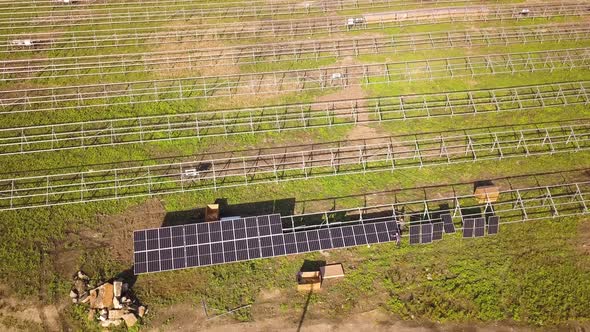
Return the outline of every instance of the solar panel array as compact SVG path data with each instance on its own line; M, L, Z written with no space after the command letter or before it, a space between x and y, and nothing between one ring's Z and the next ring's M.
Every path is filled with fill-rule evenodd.
M442 240L443 236L443 233L451 233L455 231L452 223L452 219L450 219L450 224L453 228L449 228L446 224L446 217L444 218L442 217L446 215L441 215L441 221L428 222L416 223L410 225L409 230L410 244L427 244L437 240ZM450 215L447 216L450 218Z
M498 234L499 228L499 216L489 216L487 224L486 223L486 217L470 218L465 218L463 222L463 238L482 237L486 235L486 229L487 231L487 235L493 235Z
M193 267L213 265L262 258L279 256L331 249L395 241L399 238L399 228L394 220L333 228L326 228L288 233L283 233L280 215L271 215L169 227L136 231L134 233L134 274L149 273Z

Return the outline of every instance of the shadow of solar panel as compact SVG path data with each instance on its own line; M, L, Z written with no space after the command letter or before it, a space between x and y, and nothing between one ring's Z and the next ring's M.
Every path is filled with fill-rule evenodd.
M282 235L273 235L272 237L273 251L275 256L282 255L286 254L285 253L284 236Z
M444 232L448 234L457 232L453 223L452 216L449 214L441 214L441 216L440 216L443 223Z
M484 233L485 227L485 218L481 217L480 218L476 218L474 221L474 237L482 237L486 234Z
M493 235L498 234L499 230L499 216L490 216L488 219L487 231L488 235Z
M364 224L363 226L364 228L368 244L378 243L378 239L377 236L375 226L374 224Z
M420 225L418 224L414 224L409 226L409 230L410 244L419 244L420 242Z
M432 242L433 236L433 225L429 223L425 223L421 224L421 231L420 229L421 234L420 239L421 237L421 243L423 244L427 244Z
M474 219L470 218L467 218L463 220L463 238L469 238L474 236Z
M281 218L279 214L274 214L269 216L271 231L272 235L278 235L283 233L282 222Z
M321 249L319 239L319 235L317 230L309 230L311 231L306 231L308 242L309 247L310 251L317 251Z
M258 258L261 256L260 249L259 239L257 238L249 238L248 240L247 238L248 248L248 252L250 259Z
M352 226L356 244L358 245L362 245L367 244L366 234L363 225L356 225Z
M330 232L330 236L332 241L332 244L333 248L340 248L344 247L344 242L342 234L342 230L339 228L329 228Z
M331 249L332 248L332 244L330 234L330 230L326 228L318 230L318 232L321 250Z
M378 240L380 243L389 242L391 241L389 237L388 231L385 222L377 222L379 223L375 223L375 227Z
M443 222L434 222L433 224L432 222L433 232L432 239L433 241L437 240L441 240L443 236Z

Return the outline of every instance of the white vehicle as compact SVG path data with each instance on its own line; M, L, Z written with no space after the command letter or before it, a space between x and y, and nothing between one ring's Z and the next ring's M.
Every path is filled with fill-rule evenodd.
M531 11L527 8L524 8L526 9L522 9L520 12L520 15L525 16L527 16L530 12Z
M350 29L353 27L358 25L362 25L366 23L366 21L364 17L356 17L354 18L348 18L347 21L347 28Z
M186 178L193 178L198 177L198 172L196 168L188 168L183 171L183 177Z
M10 42L12 46L19 46L30 47L34 45L35 44L33 40L29 39L15 39L17 40L13 40Z

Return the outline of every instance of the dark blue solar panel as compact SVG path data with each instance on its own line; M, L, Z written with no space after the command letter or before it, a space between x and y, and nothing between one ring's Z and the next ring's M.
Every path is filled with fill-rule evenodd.
M228 220L223 220L219 221L221 228L222 231L233 231L233 227L234 219L226 219Z
M499 216L492 216L488 218L487 232L489 236L490 235L498 234L499 230Z
M165 271L174 269L173 268L173 264L172 259L167 259L165 260L161 260L160 263L160 271Z
M271 233L274 234L283 234L282 223L280 216L281 215L276 214L269 216L270 221Z
M199 255L207 255L211 253L211 251L210 244L200 244L202 245L198 245Z
M236 252L236 256L237 260L242 261L248 260L249 259L248 252L247 250L239 250L237 251Z
M430 243L432 242L433 234L433 229L432 224L427 223L423 223L422 225L421 223L421 243L425 244Z
M202 244L211 242L210 240L208 223L197 224L198 238L198 243Z
M260 248L259 239L257 238L251 238L247 240L248 244L248 251L250 259L257 258L259 258L261 254L260 252Z
M328 229L320 229L319 231L318 229L318 234L320 242L320 246L321 250L331 249L333 247L332 244L330 234L330 230Z
M218 253L222 253L223 251L223 244L220 242L216 242L218 243L211 243L211 253L213 254Z
M354 225L353 227L353 231L355 239L356 244L359 245L367 244L367 241L365 233L364 226L362 225Z
M377 222L379 223L375 223L376 232L377 232L378 241L382 243L383 242L387 242L392 241L390 240L388 232L387 227L385 224L385 222Z
M134 244L134 251L143 251L147 249L147 242L143 240L139 241L135 241ZM154 247L153 249L155 249Z
M294 234L296 235L295 236L297 245L297 249L299 253L308 252L309 250L309 246L307 240L306 232L299 232Z
M344 247L344 241L342 235L342 230L339 228L330 228L330 234L332 241L333 248L339 248Z
M234 234L233 230L227 230L222 232L223 241L227 241L235 239L234 238Z
M194 225L186 225L185 228L185 241L186 245L194 245L199 243L198 241L197 230L197 226L193 224Z
M147 266L147 272L157 272L161 271L160 268L160 261L148 261Z
M245 223L245 219L239 218L241 219L235 219L234 222L234 229L245 229L246 227Z
M343 237L344 245L347 246L355 246L356 244L354 237L353 227L351 226L343 226L341 229Z
M256 222L256 218L247 218L246 221L246 229L247 237L258 237L259 235L258 230L258 226Z
M261 255L263 258L272 257L274 256L272 247L261 247Z
M312 251L317 251L321 249L319 239L319 235L317 230L312 230L310 231L306 231L307 239L308 237L309 250Z
M170 249L163 249L161 250L160 251L160 259L163 260L172 259L172 250Z
M198 256L187 256L186 267L194 267L199 266Z
M146 239L146 237L145 230L140 230L138 231L134 231L134 242L141 241L145 241Z
M173 263L174 269L178 269L185 268L186 266L185 249L184 247L180 247L178 248L174 248L173 251Z
M146 263L147 261L147 253L145 252L136 252L134 255L134 262L137 263Z
M293 233L288 233L284 235L284 240L285 244L286 254L296 254L297 250L295 238L295 234Z
M236 240L235 243L236 250L246 250L248 249L247 244L247 240L243 239L241 240Z
M168 248L172 247L172 239L169 237L161 237L159 240L159 247L162 248Z
M147 254L147 261L150 262L155 261L159 261L160 259L160 252L156 250L152 251L148 251Z
M184 230L185 236L189 235L193 235L197 234L197 225L195 224L184 225Z
M418 224L413 224L409 226L410 245L411 244L419 244L420 242L420 225Z
M474 219L470 218L466 218L468 219L464 219L463 224L463 238L466 238L473 237L474 233Z
M443 223L441 222L435 222L432 224L433 230L432 240L441 240L443 236Z
M441 219L443 223L444 232L449 234L451 233L455 233L455 227L452 220L452 216L449 214L441 214Z
M484 234L485 224L485 218L481 217L480 218L476 218L474 221L474 237L482 237L486 234Z
M134 272L135 274L139 274L148 272L147 269L147 263L135 263L134 266Z
M282 235L274 235L273 237L272 235L273 250L275 255L284 255L285 253L284 236Z
M215 253L211 255L211 264L220 264L224 263L224 260L223 253Z
M198 251L198 246L194 245L195 246L187 246L186 249L186 255L187 257L196 256L194 257L198 256L199 252Z
M200 266L204 266L212 264L211 256L209 255L199 255L199 264Z
M364 224L364 227L367 239L368 244L378 243L378 240L374 224Z

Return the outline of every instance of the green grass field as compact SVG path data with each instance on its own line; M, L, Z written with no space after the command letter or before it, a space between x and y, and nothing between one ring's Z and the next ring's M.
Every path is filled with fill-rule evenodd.
M187 304L199 310L203 299L214 312L221 312L247 304L254 304L251 308L238 311L225 321L256 321L269 318L290 319L299 315L306 305L316 318L339 320L352 315L377 309L382 310L396 320L450 324L503 324L509 326L560 329L571 323L589 324L590 317L590 254L582 245L589 242L588 216L512 224L502 227L501 236L464 240L457 235L431 245L411 246L405 241L399 249L393 243L278 258L138 276L134 289L138 296L151 309L139 328L173 329L175 317L162 323L172 305ZM134 224L125 224L133 211L141 213L146 205L157 200L163 214L193 209L225 197L231 205L292 199L296 202L295 213L364 206L368 196L386 200L392 197L378 193L390 191L408 192L408 199L424 194L432 197L458 187L463 194L470 194L475 181L492 179L522 187L561 182L570 175L577 180L589 180L590 152L573 153L398 170L391 172L362 174L160 196L0 212L0 294L8 296L27 296L40 303L58 305L67 302L73 272L80 268L98 280L107 280L132 267L132 253L112 246L126 240L109 241L105 236L122 235L130 241ZM189 158L195 154L345 140L357 129L351 125L337 127L208 138L101 147L0 157L3 178L105 168L108 164L132 162L154 165L160 159ZM1 128L17 126L212 110L313 101L334 94L347 94L337 89L277 94L264 99L254 96L116 107L0 115ZM369 126L380 135L423 134L455 130L485 131L491 127L526 128L587 121L590 116L588 104L517 112L388 122ZM370 97L508 87L548 83L590 80L590 72L586 66L573 69L428 80L387 82L376 80L362 87L363 96ZM578 41L425 51L359 56L352 59L359 63L431 59L444 57L583 48L590 46L590 40L588 36ZM304 262L317 260L344 263L346 278L310 298L295 290L294 276ZM394 36L399 33L443 31L474 28L589 21L586 16L577 18L427 25L343 34L357 37L375 33ZM105 80L95 77L77 80L59 78L31 82L32 86L58 86L165 78L167 73L142 72L134 75L114 75ZM336 57L313 61L256 64L239 66L240 73L327 67L342 60ZM84 331L101 330L97 324L88 322L82 306L66 305L60 315L63 325ZM265 316L255 309L262 293L277 289L283 295L272 303L278 310ZM0 311L0 325L11 325L23 330L43 329L43 324L21 320ZM30 57L25 51L1 55L1 60ZM119 50L122 54L154 50L143 46ZM1 82L0 94L19 84ZM42 56L64 56L64 51L40 52ZM67 55L93 54L91 50L82 50ZM443 185L440 190L415 189ZM255 43L266 40L243 40L238 43Z

